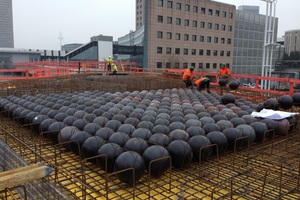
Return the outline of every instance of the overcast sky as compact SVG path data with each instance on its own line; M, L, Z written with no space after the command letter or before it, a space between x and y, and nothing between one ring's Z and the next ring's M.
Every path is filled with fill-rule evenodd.
M13 0L14 40L15 48L36 49L43 49L60 50L60 40L58 39L61 32L62 38L62 44L77 43L86 43L90 41L90 37L101 34L113 37L114 42L120 37L128 34L130 30L135 30L135 0L48 0ZM278 35L282 36L286 30L300 29L300 0L278 0L276 7L276 15L279 19L279 24ZM215 0L217 1L232 4L237 6L244 5L253 5L260 6L260 14L266 14L266 2L259 0Z

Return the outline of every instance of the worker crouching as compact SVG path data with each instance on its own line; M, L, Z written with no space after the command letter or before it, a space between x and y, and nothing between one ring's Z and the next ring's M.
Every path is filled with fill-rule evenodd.
M184 70L182 78L183 82L186 84L186 88L189 88L193 86L193 79L194 79L193 75L194 67L192 66L188 69Z
M116 75L118 70L118 66L117 65L113 63L113 75Z
M207 89L205 90L209 93L211 93L210 90L210 79L207 77L202 77L198 79L197 79L194 84L197 88L200 92L201 91Z

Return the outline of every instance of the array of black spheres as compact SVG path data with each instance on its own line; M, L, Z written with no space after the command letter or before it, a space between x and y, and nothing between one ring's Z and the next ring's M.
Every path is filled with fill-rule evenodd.
M31 124L36 133L45 133L54 144L59 143L63 144L74 153L86 159L97 155L100 157L92 161L102 169L110 172L125 170L118 175L121 182L132 183L132 170L126 170L133 168L135 172L135 181L139 180L147 170L153 176L160 176L169 169L171 162L173 167L178 168L186 167L193 161L197 161L208 158L216 153L213 145L217 146L219 154L234 148L234 141L239 138L247 136L250 142L258 142L262 140L265 132L272 129L278 134L285 134L291 124L296 123L295 118L291 117L287 119L278 121L251 117L252 112L279 105L281 107L288 105L292 98L292 105L300 103L300 97L298 93L291 97L283 96L275 105L274 100L255 104L243 98L236 99L234 95L228 94L221 96L214 92L210 94L204 91L200 92L192 89L174 89L144 91L106 93L99 91L91 91L45 95L39 94L35 96L25 95L21 97L11 96L4 98L0 98L0 107L4 114L12 118L17 118L21 124Z

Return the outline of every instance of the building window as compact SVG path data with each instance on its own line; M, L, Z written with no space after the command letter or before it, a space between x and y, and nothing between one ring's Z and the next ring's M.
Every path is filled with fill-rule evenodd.
M231 38L228 38L227 40L227 44L231 44Z
M218 37L214 37L214 43L218 43Z
M203 63L199 63L199 65L198 63L199 69L203 69Z
M157 54L162 54L162 47L157 47Z
M172 33L171 32L167 32L166 35L167 40L168 39L172 39Z
M227 57L230 57L230 51L227 51Z
M219 24L216 23L215 26L215 30L219 30Z
M167 17L167 24L172 24L172 17Z
M197 41L197 36L196 35L192 35L192 41Z
M183 68L187 68L188 67L188 63L183 63Z
M163 0L158 0L158 5L159 7L163 7Z
M206 63L206 69L210 69L210 63Z
M174 66L174 68L175 68L179 69L180 65L179 66L179 62L176 62Z
M193 27L197 27L197 21L193 20L192 25Z
M213 56L218 56L218 51L216 50L213 51Z
M207 36L207 43L211 43L211 36Z
M177 10L181 10L181 3L176 3L176 8Z
M228 31L231 32L232 32L232 26L229 25L228 27Z
M189 26L189 21L190 20L186 19L184 21L184 26Z
M184 34L184 41L188 41L189 39L189 35L188 34Z
M181 38L181 37L180 33L176 33L175 39L178 40L182 39Z
M226 18L226 11L223 11L222 13L222 17Z
M196 55L196 49L192 49L191 51L191 55Z
M201 14L205 14L205 8L203 7L201 7Z
M171 48L170 47L166 47L166 54L171 54Z
M210 56L211 54L211 50L207 50L206 53L207 56Z
M180 48L175 48L175 54L179 55L180 53Z
M216 12L216 16L220 16L220 11L218 10L216 10L215 14Z
M192 65L195 69L195 63L191 63L191 67Z
M198 6L193 6L193 11L194 13L198 13Z
M168 1L167 4L167 8L173 8L173 2L172 1Z
M190 5L186 4L185 5L185 11L188 11L189 13L190 9Z
M157 68L162 68L162 62L157 62Z
M200 36L200 42L204 42L204 36Z
M226 25L222 24L222 28L221 28L224 32L226 29Z
M161 31L157 31L157 38L163 38L163 32Z
M212 29L212 23L208 23L208 29Z
M203 49L199 49L199 55L202 56L203 56L204 52L204 50Z
M220 56L224 56L224 51L220 51Z
M205 22L201 21L200 24L200 28L205 28Z
M184 48L184 55L188 55L188 49L186 48Z
M171 63L170 62L166 62L166 68L171 68Z
M176 18L176 25L181 25L181 19L180 18Z
M229 18L232 19L233 17L233 13L229 12Z
M208 10L208 15L213 15L213 10L211 9Z
M159 15L158 16L158 21L159 23L163 23L163 16Z
M221 38L221 44L224 44L225 42L225 38Z
M217 63L213 63L213 69L217 69Z

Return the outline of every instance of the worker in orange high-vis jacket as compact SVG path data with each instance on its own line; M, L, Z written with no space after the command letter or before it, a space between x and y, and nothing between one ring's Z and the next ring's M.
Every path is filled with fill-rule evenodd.
M184 70L182 78L183 82L185 83L187 88L191 87L192 85L193 87L193 79L194 79L193 75L194 67L192 66L188 69Z
M226 79L227 83L228 81L229 76L230 78L230 69L225 65L227 64L223 63L222 62L221 67L218 74L220 79Z
M204 90L205 90L206 87L207 92L210 93L210 79L207 77L200 77L202 78L197 79L194 84L197 88L199 91Z

